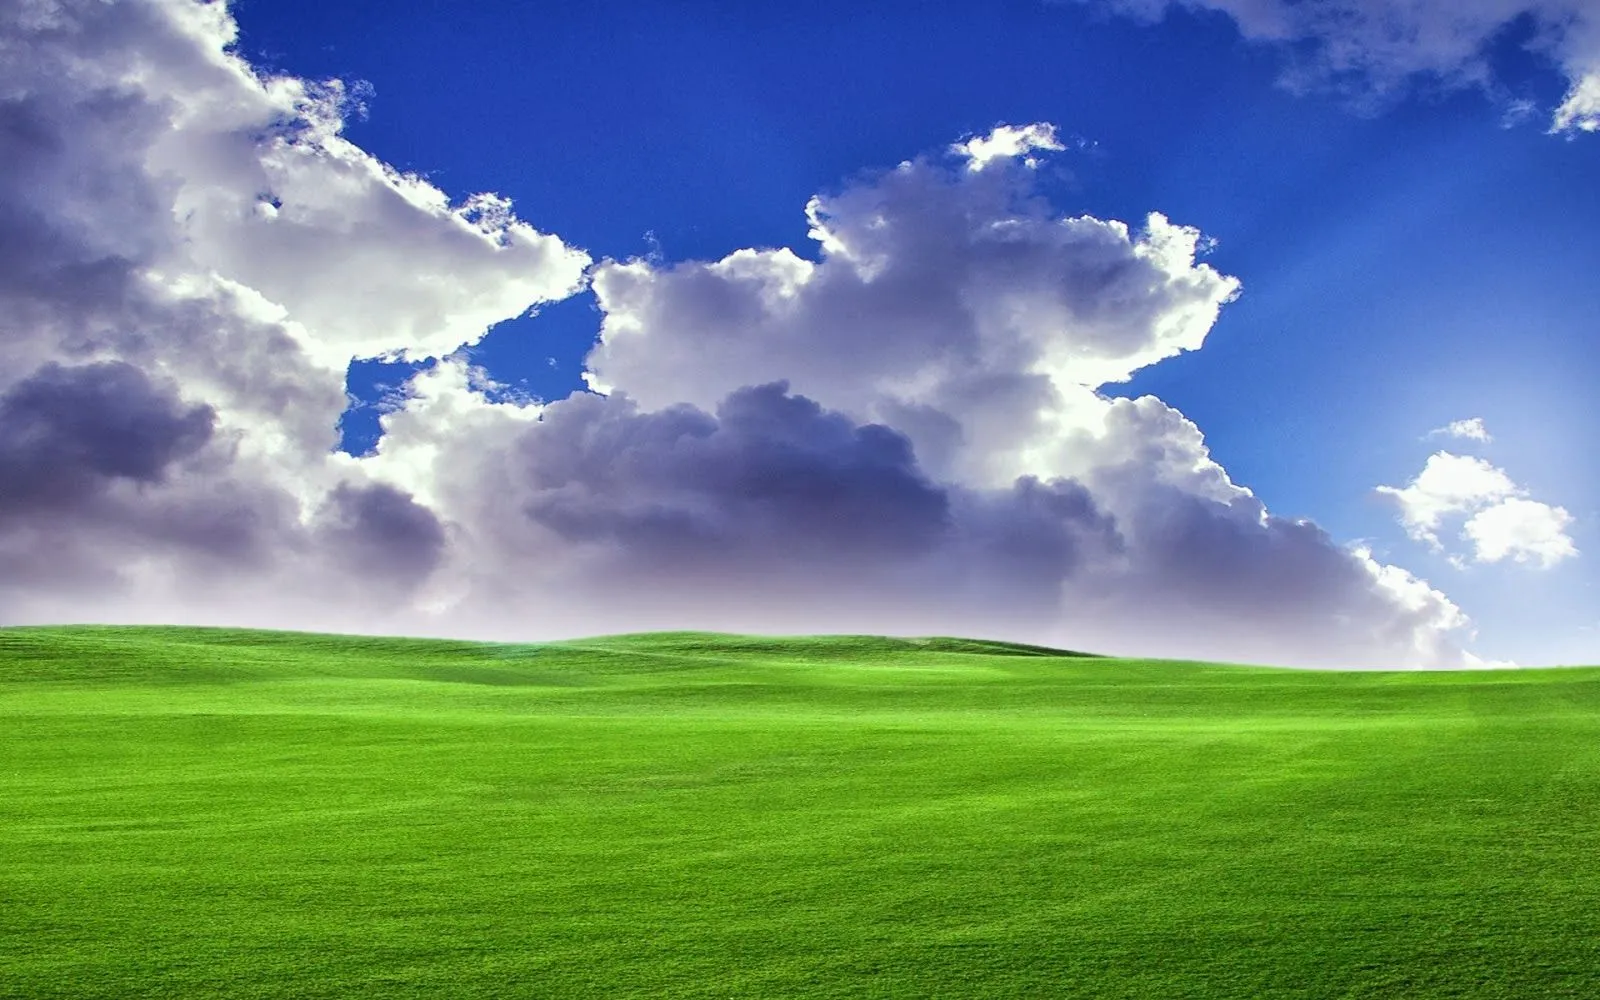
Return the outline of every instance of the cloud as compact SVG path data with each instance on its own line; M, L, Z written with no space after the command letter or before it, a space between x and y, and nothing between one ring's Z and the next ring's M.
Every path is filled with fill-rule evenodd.
M406 608L376 608L364 582L376 572L374 547L359 540L425 524L333 451L345 366L353 356L451 351L497 322L580 285L587 257L515 219L505 201L481 195L455 205L425 181L387 168L339 136L350 96L341 84L261 75L230 50L237 29L224 5L175 0L45 1L0 7L0 396L6 417L0 448L6 512L0 515L0 608L9 621L95 617L351 624L405 616ZM418 558L404 572L422 575L430 560Z
M1436 551L1445 551L1437 532L1448 518L1465 517L1460 537L1471 543L1476 562L1497 562L1509 558L1520 563L1535 562L1545 568L1578 553L1566 530L1573 520L1567 510L1525 498L1527 493L1502 470L1483 459L1440 451L1429 457L1421 473L1403 488L1379 486L1377 492L1394 498L1399 505L1401 521L1410 536L1424 542ZM1482 430L1481 420L1470 429Z
M1055 127L1046 123L1036 123L1021 127L1000 124L985 135L975 136L953 145L950 151L967 159L967 170L977 172L991 163L1020 158L1031 168L1037 161L1026 155L1034 151L1061 151L1066 148L1058 140Z
M1518 494L1519 489L1506 473L1483 459L1441 451L1430 456L1421 472L1404 488L1378 486L1376 492L1393 497L1399 504L1402 522L1412 536L1437 548L1439 544L1436 532L1442 520L1451 515L1467 512Z
M1488 444L1492 439L1482 418L1468 418L1454 421L1443 427L1437 428L1429 432L1428 437L1447 436L1460 438Z
M1568 132L1579 131L1592 133L1600 130L1600 58L1596 58L1594 66L1575 79L1562 103L1555 111L1552 122L1551 132Z
M1551 132L1592 132L1600 128L1600 12L1590 0L1287 0L1078 0L1110 7L1145 20L1157 20L1172 8L1218 11L1232 18L1245 38L1281 46L1289 59L1284 81L1296 89L1331 87L1380 99L1421 78L1449 87L1494 85L1488 50L1507 33L1524 26L1532 31L1526 47L1549 58L1569 82L1566 97L1551 113Z
M434 514L401 490L382 484L354 485L343 482L333 490L315 522L317 543L323 551L332 553L336 561L356 571L364 583L391 581L412 582L426 580L441 559L447 542L446 531Z
M157 386L139 369L119 361L67 367L50 362L0 395L0 515L55 511L76 507L120 482L145 485L161 483L169 467L200 450L212 436L216 416L208 406L184 406L170 387Z
M1462 534L1474 544L1476 558L1483 562L1496 562L1508 558L1524 563L1537 561L1540 566L1547 567L1578 554L1573 541L1565 532L1574 519L1565 509L1522 498L1509 498L1478 511L1466 522Z
M740 250L714 262L603 261L594 271L593 287L605 316L600 344L588 360L592 385L621 388L648 407L686 401L706 406L739 387L787 379L796 390L862 419L885 422L906 431L936 473L1002 484L1022 474L1048 475L1061 469L1057 444L1082 411L1101 407L1091 390L1171 356L1201 347L1222 306L1238 293L1239 281L1195 260L1200 233L1153 212L1138 231L1119 221L1058 214L1032 190L1032 172L1014 158L990 159L982 171L968 171L964 154L916 159L811 201L806 210L822 260L804 259L788 249Z
M1454 636L1467 622L1449 600L1408 574L1345 550L1312 523L1276 518L1217 469L1196 471L1205 454L1193 425L1155 399L1112 402L1105 456L1091 478L1024 476L992 488L937 480L920 465L906 435L823 407L779 383L736 390L709 410L683 404L648 410L624 394L575 396L543 407L538 421L511 420L474 437L495 447L432 451L435 504L461 533L435 596L471 613L474 633L510 637L557 622L581 632L666 627L815 631L961 632L1155 653L1323 665L1462 663ZM423 389L444 396L463 391L464 380L443 379ZM390 432L379 448L403 454L405 443Z
M806 208L819 253L814 261L786 249L739 251L713 262L604 261L595 269L593 286L605 315L600 343L588 360L593 384L652 408L687 400L705 408L739 387L778 380L854 421L885 424L904 434L930 480L950 487L953 528L943 551L970 553L933 575L947 592L975 592L994 583L975 568L1003 544L982 511L1007 510L1043 489L1081 497L1086 520L1071 522L1074 558L1031 578L1014 562L1010 578L1034 580L1025 600L1003 586L1019 605L1050 609L1028 623L1029 634L1070 642L1092 636L1112 648L1139 634L1145 649L1303 662L1449 662L1452 631L1465 626L1456 608L1430 588L1420 605L1406 606L1391 583L1309 523L1277 519L1209 457L1198 428L1159 399L1109 400L1095 390L1169 356L1201 347L1222 306L1238 293L1240 283L1195 259L1201 234L1153 213L1139 232L1117 221L1059 214L1037 196L1017 128L1007 126L1000 140L958 143L946 157L920 157L813 199ZM945 621L993 622L996 608L983 603L942 613ZM1005 552L1052 551L1018 529L1005 536ZM1015 147L971 170L971 151ZM940 603L916 589L922 607ZM1385 654L1368 641L1381 632Z
M1158 398L1108 399L1099 388L1203 343L1240 282L1197 259L1201 233L1153 212L1136 224L1060 212L1041 197L1030 161L1062 150L1049 124L1005 126L820 194L806 206L813 248L737 250L716 261L600 261L532 227L492 194L453 201L427 181L389 168L342 137L350 87L258 73L230 49L237 31L225 6L177 0L44 0L0 8L0 526L0 620L194 621L522 638L657 627L983 634L1119 651L1329 665L1462 664L1466 619L1444 595L1402 570L1340 545L1310 521L1277 517L1211 458L1199 428ZM588 375L599 390L545 405L508 397L458 352L491 325L588 283L606 315ZM347 362L365 356L435 357L383 408L381 441L366 458L334 451ZM1522 520L1510 558L1541 543Z

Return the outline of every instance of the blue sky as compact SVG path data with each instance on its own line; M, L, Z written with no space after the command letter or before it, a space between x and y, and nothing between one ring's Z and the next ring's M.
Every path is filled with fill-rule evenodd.
M1596 657L1594 580L1581 559L1546 571L1508 565L1456 570L1407 539L1371 487L1408 480L1438 443L1421 437L1457 418L1484 417L1496 440L1481 451L1534 492L1573 511L1579 548L1593 548L1597 482L1583 445L1600 434L1600 418L1586 391L1600 364L1600 198L1594 198L1595 142L1547 136L1537 117L1506 127L1509 100L1555 105L1566 86L1555 67L1516 48L1514 27L1495 54L1499 93L1422 81L1373 105L1333 93L1297 94L1280 85L1282 53L1246 41L1219 12L1176 11L1154 26L1074 4L1014 2L930 11L923 3L751 5L641 2L617 6L498 3L384 5L335 1L241 5L242 48L262 61L307 76L369 81L369 115L350 126L349 136L380 157L456 191L494 190L513 198L523 216L602 257L714 258L741 247L787 246L814 255L801 210L808 197L854 174L1007 122L1054 121L1075 147L1052 164L1051 191L1062 210L1132 220L1154 208L1218 241L1209 261L1245 283L1202 350L1150 367L1114 394L1155 393L1199 423L1216 458L1279 513L1312 517L1340 538L1364 538L1468 604L1490 656ZM551 399L572 392L601 318L584 296L498 328L473 354L497 378Z
M1022 1L943 7L900 2L804 5L271 2L240 0L232 55L260 79L342 80L364 111L347 104L342 136L364 155L420 177L455 201L488 190L511 199L519 219L600 261L644 258L666 278L677 264L716 260L743 248L788 248L816 263L827 255L808 235L807 200L871 187L878 173L1006 124L1053 123L1060 150L1043 150L1029 189L1057 215L1126 221L1136 230L1153 210L1207 237L1199 262L1243 284L1196 351L1147 364L1128 381L1099 387L1103 397L1155 396L1199 427L1212 460L1281 518L1314 520L1337 547L1358 546L1434 587L1473 620L1472 653L1487 660L1600 661L1592 556L1600 507L1590 450L1600 428L1586 389L1600 369L1600 199L1592 194L1600 140L1580 127L1551 132L1552 116L1588 77L1586 15L1553 42L1549 29L1572 4L1535 0L1513 21L1484 20L1481 33L1397 49L1292 14L1277 28L1227 0L1181 5ZM463 356L498 384L478 401L558 401L574 393L605 318L593 292L552 289L522 296L536 315L501 321ZM1436 451L1483 458L1515 485L1448 511L1431 544L1400 516L1423 509L1375 488L1407 486ZM1459 533L1463 519L1510 496L1561 510L1570 550L1551 556L1517 548L1492 561ZM409 374L434 363L374 363L352 346L348 385L357 403L342 419L342 448L358 456L377 449L380 412L404 402ZM207 268L256 292L314 337L317 297L256 264ZM394 486L446 524L469 524L416 481L375 462L361 474ZM1483 420L1488 442L1429 432L1469 417ZM179 5L129 0L168 17ZM1388 0L1338 0L1358 13ZM846 402L819 401L857 418Z

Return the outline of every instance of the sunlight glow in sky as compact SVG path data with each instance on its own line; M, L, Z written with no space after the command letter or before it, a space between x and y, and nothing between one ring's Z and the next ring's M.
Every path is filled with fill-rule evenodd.
M1600 662L1592 380L1600 373L1600 12L1587 0L1018 0L948 9L899 2L775 6L699 3L392 5L363 1L27 0L0 12L0 621L205 623L523 639L660 628L981 635L1111 652L1328 666L1439 666Z

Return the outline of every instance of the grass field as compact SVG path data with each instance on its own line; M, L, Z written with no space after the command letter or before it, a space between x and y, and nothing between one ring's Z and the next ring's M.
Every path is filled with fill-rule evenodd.
M1493 998L1600 998L1600 669L1435 674L1310 672L1079 657L963 640L766 639L670 633L528 647L188 629L0 629L0 997L338 997Z

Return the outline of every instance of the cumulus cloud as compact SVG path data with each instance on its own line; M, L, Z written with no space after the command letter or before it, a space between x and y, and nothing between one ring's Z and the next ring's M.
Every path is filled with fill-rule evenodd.
M1000 484L1022 475L1062 471L1067 431L1104 408L1091 390L1203 343L1222 306L1238 293L1239 281L1195 260L1201 233L1152 213L1139 230L1117 221L1059 214L1032 192L1031 172L1011 157L973 173L964 145L952 157L909 160L864 182L812 199L806 210L822 260L803 259L789 249L737 251L718 261L661 265L644 260L601 262L592 283L605 315L600 345L588 359L592 384L601 389L618 385L647 407L687 401L706 407L738 387L787 379L796 390L861 418L885 422L906 431L935 472Z
M1485 562L1496 562L1508 558L1521 562L1537 562L1545 568L1578 553L1566 530L1574 520L1565 509L1522 498L1510 498L1476 512L1465 524L1463 533L1475 546L1476 558Z
M392 171L339 135L349 97L341 85L259 74L231 51L237 28L223 4L175 0L43 1L0 7L0 466L5 507L0 523L0 609L8 620L126 617L352 622L405 616L403 608L374 608L365 588L338 585L343 603L325 601L324 583L420 572L426 561L379 567L362 535L404 527L404 507L372 485L366 472L333 454L345 366L354 356L450 351L544 298L558 297L580 284L587 257L517 220L503 201L484 195L456 205L421 179Z
M1479 562L1497 562L1506 559L1548 567L1578 553L1566 530L1573 520L1567 510L1526 498L1527 491L1513 481L1506 472L1483 459L1441 451L1429 457L1422 471L1405 487L1379 486L1377 492L1393 498L1399 507L1401 522L1411 536L1438 551L1446 550L1437 532L1447 520L1463 519L1460 538L1472 544L1472 557ZM1482 430L1480 421L1472 429Z
M1218 11L1232 18L1245 38L1282 45L1289 59L1284 81L1296 88L1331 86L1380 98L1419 78L1448 86L1493 86L1490 47L1508 32L1525 25L1531 32L1527 47L1549 58L1569 82L1565 98L1550 114L1551 132L1593 132L1600 128L1600 10L1589 0L1283 0L1079 0L1116 9L1136 17L1155 21L1171 8Z
M951 527L912 577L941 584L898 590L945 621L997 621L998 601L946 607L941 594L1006 593L1012 608L1031 608L1028 635L1117 647L1137 633L1145 650L1299 662L1448 662L1459 653L1450 637L1466 624L1444 595L1339 546L1312 523L1276 518L1210 458L1198 427L1158 399L1111 400L1096 390L1181 351L1197 349L1240 283L1195 259L1201 234L1153 213L1139 231L1115 221L1059 213L1036 195L1027 159L1041 150L1004 125L993 140L958 143L945 156L919 157L812 199L807 207L816 258L785 250L741 250L713 262L604 261L594 271L593 286L605 315L600 343L589 359L592 384L650 409L686 400L706 409L743 386L785 380L791 389L860 424L883 424L904 435L928 477L948 490ZM1012 561L1006 573L985 573L999 552L1034 553L1050 572ZM995 579L1031 580L1026 600ZM1062 511L1060 522L1039 519L1041 506Z
M1467 621L1446 597L1410 575L1339 546L1313 523L1277 518L1210 463L1193 425L1154 398L1110 402L1104 460L1088 478L1021 476L999 488L938 480L919 464L908 436L888 426L861 422L777 384L738 389L708 409L682 404L647 410L624 393L576 396L544 406L539 421L516 420L486 405L474 418L499 423L479 433L496 447L431 451L436 505L467 531L437 581L436 598L464 610L476 634L510 637L558 624L584 632L659 627L972 633L1159 654L1322 665L1444 665L1464 662L1457 640ZM386 434L378 455L404 453L404 438ZM462 382L443 378L425 390L447 395ZM385 416L400 431L406 412Z
M38 0L0 9L0 620L208 621L523 638L657 627L982 634L1131 652L1330 665L1447 665L1465 662L1466 618L1440 591L1301 520L1277 517L1211 458L1199 428L1158 398L1108 399L1099 389L1203 343L1240 282L1197 259L1201 233L1154 212L1135 225L1058 211L1035 190L1034 160L1062 150L1052 125L1006 125L818 195L805 207L814 247L739 250L715 261L590 261L489 194L454 201L425 180L389 169L341 136L353 94L340 83L261 75L231 50L236 28L225 6L180 0ZM605 319L587 374L597 390L545 405L509 398L459 353L491 324L568 293L591 281ZM366 356L436 358L385 405L378 447L361 459L334 451L347 361ZM1505 557L1551 549L1528 521L1488 517L1474 531L1511 542Z
M183 406L171 388L155 386L142 370L122 362L107 362L69 367L50 362L0 395L0 514L59 511L81 505L118 482L159 484L170 466L203 448L213 434L215 414L208 406Z
M1473 510L1519 494L1519 489L1506 473L1484 459L1441 451L1430 456L1421 472L1405 487L1378 486L1377 492L1394 498L1400 509L1401 520L1412 537L1439 548L1437 530L1445 517Z
M335 562L356 572L362 581L419 581L427 578L441 558L447 541L445 530L433 513L405 492L385 484L353 485L347 482L336 486L314 523L319 547L334 554Z

